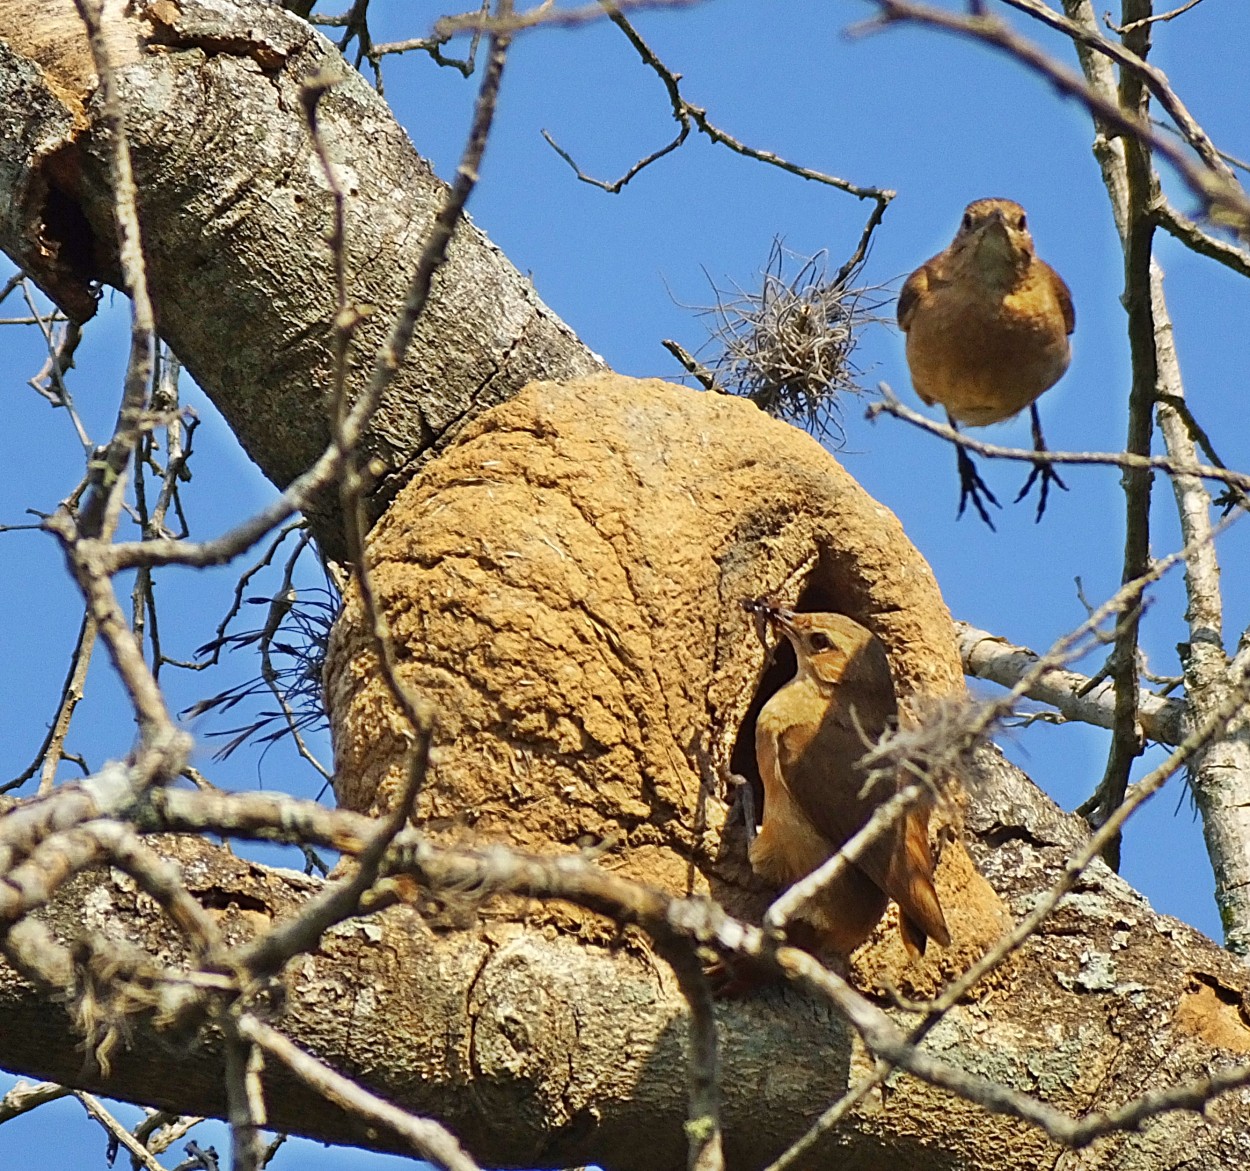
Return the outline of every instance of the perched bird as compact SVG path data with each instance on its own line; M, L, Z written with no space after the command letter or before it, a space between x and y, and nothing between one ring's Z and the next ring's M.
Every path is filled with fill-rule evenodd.
M897 790L897 781L881 781L864 793L867 776L856 764L897 714L894 686L883 645L870 631L850 618L837 613L796 613L759 602L747 604L788 637L797 656L797 674L763 706L756 724L757 759L764 788L763 823L748 853L754 872L781 888L791 885L823 864L867 822L877 807ZM866 940L883 915L891 897L899 904L902 939L912 956L923 954L928 937L947 947L951 941L933 882L933 862L928 839L928 808L916 805L877 838L804 913L823 943L845 957Z
M969 203L951 246L921 265L905 282L898 301L897 318L906 336L906 355L916 393L927 404L944 405L953 428L960 422L978 427L1002 421L1030 406L1035 451L1046 451L1035 400L1061 377L1069 365L1075 317L1069 288L1052 267L1036 256L1024 209L1012 200L989 198ZM984 522L993 527L979 494L998 507L998 502L980 477L962 445L957 449L961 482L960 515L971 498ZM1050 481L1067 488L1049 464L1039 459L1016 500L1022 499L1040 474L1041 480L1037 520L1043 515Z

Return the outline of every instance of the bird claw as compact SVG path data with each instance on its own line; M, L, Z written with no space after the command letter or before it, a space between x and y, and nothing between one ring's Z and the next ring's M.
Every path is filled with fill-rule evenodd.
M1050 462L1043 458L1048 450L1043 435L1040 418L1036 403L1030 405L1031 425L1035 453L1037 457L1033 462L1033 468L1021 490L1015 499L1016 504L1024 499L1034 482L1040 477L1040 491L1035 523L1040 522L1048 499L1049 486L1052 481L1062 490L1067 491L1067 487Z
M957 459L960 482L960 499L956 518L961 518L970 500L982 520L992 531L996 529L983 502L983 498L995 507L1002 508L992 492L980 476L973 461L963 446L957 446Z
M1053 482L1060 490L1068 491L1067 486L1048 461L1039 460L1034 463L1032 470L1014 501L1018 503L1026 497L1035 481L1040 478L1039 498L1034 523L1040 522L1044 513L1048 497L1050 483Z

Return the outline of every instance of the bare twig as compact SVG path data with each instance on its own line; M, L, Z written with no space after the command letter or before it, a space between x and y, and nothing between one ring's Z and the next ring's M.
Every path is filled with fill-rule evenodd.
M483 30L479 27L472 30L469 48L463 59L445 57L441 50L455 34L449 32L428 37L373 45L367 55L377 74L379 92L381 92L381 60L388 55L396 55L412 51L424 51L438 65L457 69L466 78L472 74L475 68L476 57ZM488 18L491 0L483 0L477 14L482 18Z
M136 1162L147 1171L166 1171L150 1151L131 1135L130 1131L111 1114L96 1097L85 1091L75 1090L72 1094L80 1103L88 1115L102 1126L110 1137L110 1141L125 1148Z
M41 370L28 380L28 384L55 407L65 408L75 430L77 438L85 453L91 453L92 444L64 378L65 374L73 365L73 356L82 338L82 331L79 325L67 322L56 329L55 315L45 316L40 313L31 295L27 280L23 279L19 282L25 301L44 337L49 354Z
M659 78L667 93L673 118L679 124L679 131L673 140L634 163L620 178L611 181L597 179L585 173L572 157L545 129L542 136L574 171L580 180L613 194L618 193L641 171L680 147L693 127L712 141L746 157L778 168L795 176L830 186L863 199L873 199L874 207L863 232L857 250L838 277L843 280L865 255L869 239L896 193L890 190L860 186L841 178L793 163L769 151L751 147L717 127L709 119L706 110L686 100L680 89L680 77L665 65L623 14L626 4L602 0L602 11L622 31L641 59Z
M1218 238L1205 231L1193 220L1185 216L1172 206L1163 195L1158 194L1149 209L1155 223L1195 252L1214 260L1244 276L1250 276L1250 252Z
M1150 457L1158 369L1151 273L1154 226L1146 210L1158 185L1149 155L1140 138L1130 137L1123 142L1126 176L1122 238L1125 260L1125 286L1122 298L1127 313L1131 368L1126 453ZM1115 686L1115 715L1107 762L1087 819L1096 827L1124 800L1133 763L1146 747L1138 718L1140 608L1126 612L1118 622L1116 642L1106 668ZM1151 476L1142 468L1126 469L1123 478L1126 512L1122 583L1138 579L1149 563ZM1140 121L1148 119L1149 93L1139 70L1121 69L1119 105ZM1143 57L1149 48L1149 25L1130 35L1130 47ZM1105 856L1111 868L1119 870L1120 842L1118 835L1109 839ZM1148 12L1150 0L1124 0L1125 15Z
M882 15L874 21L859 27L862 32L901 23L914 23L973 38L1001 51L1047 79L1062 94L1081 102L1102 124L1141 142L1165 158L1204 206L1244 236L1250 234L1250 197L1222 168L1218 171L1194 162L1176 143L1156 130L1135 108L1125 107L1088 86L1079 75L1055 61L1032 42L1016 33L1005 21L979 10L966 15L944 8L902 0L873 0Z
M134 1137L155 1154L160 1154L166 1150L204 1120L201 1116L182 1116L159 1110L151 1110L145 1119L136 1126L133 1131Z
M263 1063L263 1052L260 1046L242 1036L235 1018L228 1015L223 1018L225 1037L225 1083L227 1094L227 1110L232 1142L232 1171L262 1171L265 1145L260 1131L267 1119L260 1079Z
M448 1171L479 1171L477 1165L448 1130L433 1120L415 1117L369 1092L355 1082L337 1073L297 1046L277 1031L247 1013L239 1015L237 1027L240 1036L278 1060L323 1098L376 1125L384 1128L406 1144L414 1155Z
M1211 171L1235 184L1236 180L1221 154L1172 88L1166 74L1146 60L1149 47L1148 27L1152 22L1150 17L1132 21L1117 30L1125 39L1123 44L1101 36L1097 30L1061 14L1038 0L1003 0L1009 5L1029 14L1043 24L1070 37L1074 42L1102 54L1122 68L1122 78L1132 74L1135 86L1145 88L1168 114L1179 132ZM1143 122L1149 122L1149 113L1144 104L1139 114ZM1124 109L1133 114L1133 107L1122 103Z
M711 988L704 972L693 940L684 940L677 944L670 943L661 950L673 969L690 1010L689 1075L689 1107L686 1128L689 1171L723 1171L725 1165L720 1117L720 1099L721 1095L719 1049Z
M108 43L102 28L102 0L73 0L86 29L102 98L99 117L110 150L109 163L119 260L124 288L132 300L132 317L129 358L124 382L123 397L112 439L96 468L96 488L88 499L80 522L84 532L93 537L116 526L110 519L121 509L125 472L140 435L153 372L155 328L155 318L147 284L137 207L137 194L125 124L124 107L111 64Z
M1104 14L1104 19L1110 29L1118 34L1122 35L1133 31L1143 25L1160 22L1168 22L1189 11L1198 5L1202 0L1188 0L1188 2L1165 13L1155 14L1130 23L1118 26L1111 21L1109 12Z
M84 614L72 654L67 676L62 688L56 714L32 762L23 773L0 786L0 794L21 786L38 771L40 775L39 793L43 794L52 791L58 766L64 758L64 746L74 711L84 696L84 686L95 643L96 627L89 614Z
M434 25L433 33L435 37L452 36L460 32L471 31L493 34L512 34L542 27L574 28L600 20L613 12L692 7L705 0L610 0L571 9L555 7L553 0L546 0L525 12L516 14L497 11L493 17L483 16L480 11L439 18Z
M28 1112L47 1102L59 1099L73 1093L69 1088L52 1082L45 1082L30 1084L20 1080L0 1100L0 1124Z
M823 864L791 886L770 905L764 917L765 930L782 938L788 924L808 907L812 901L839 879L846 869L857 861L869 847L915 804L930 793L929 787L912 782L877 806L869 820ZM873 778L870 774L864 784L872 784Z
M712 371L700 362L679 343L671 339L663 339L661 343L688 373L692 377L706 390L718 393L730 393L718 384Z
M946 441L961 446L985 458L1032 462L1038 459L1062 465L1110 466L1128 469L1163 471L1171 476L1195 476L1231 485L1243 491L1250 491L1250 475L1218 466L1178 460L1170 456L1147 456L1126 452L1035 451L1031 449L1014 448L982 441L927 417L903 404L887 384L878 383L881 400L870 405L865 414L871 420L882 414L890 415Z

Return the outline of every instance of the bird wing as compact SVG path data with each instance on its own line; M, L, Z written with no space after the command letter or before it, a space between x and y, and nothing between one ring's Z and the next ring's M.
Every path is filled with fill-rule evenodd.
M878 806L895 792L892 784L884 778L865 794L866 774L853 766L866 751L865 736L874 739L883 731L894 708L868 694L858 703L833 703L816 736L799 738L783 732L778 738L779 762L790 794L817 830L836 848L840 848L868 821ZM900 905L903 938L912 954L923 954L925 938L930 936L946 947L951 940L932 880L933 863L928 840L928 811L915 808L867 846L854 864Z
M897 307L897 318L900 328L906 333L910 326L912 317L919 299L928 290L929 278L928 264L926 263L915 270L905 282L899 295Z
M1074 305L1070 290L1066 283L1050 265L1043 261L1041 261L1052 279L1054 289L1064 318L1066 333L1070 335L1074 332L1075 322L1075 314Z
M885 715L869 706L847 706L832 704L815 736L798 735L799 729L785 729L778 738L780 769L792 798L815 827L837 849L846 843L865 823L889 793L883 793L880 783L867 793L862 792L866 776L852 766L866 751L865 737L874 738L885 728ZM875 839L855 863L883 890L889 892L891 864L896 838L895 832L886 832Z

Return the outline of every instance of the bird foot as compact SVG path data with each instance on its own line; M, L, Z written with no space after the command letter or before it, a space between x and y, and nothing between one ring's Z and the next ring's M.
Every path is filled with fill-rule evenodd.
M1039 498L1034 523L1040 522L1044 513L1048 497L1050 483L1054 483L1060 490L1068 491L1067 486L1050 463L1044 460L1038 460L1034 462L1033 468L1015 499L1016 504L1024 499L1031 489L1035 481L1040 480Z
M1032 470L1016 498L1016 503L1024 499L1030 490L1034 482L1040 478L1040 491L1035 523L1040 522L1046 506L1050 482L1055 483L1061 490L1068 491L1067 487L1050 462L1044 458L1048 450L1044 437L1037 407L1035 402L1030 408L1032 433L1035 456Z
M960 481L960 497L957 515L957 519L963 515L969 501L971 501L982 520L993 531L997 531L985 506L985 501L997 508L1002 508L992 492L981 478L974 463L963 446L958 446L957 451L957 458Z
M1212 504L1221 509L1221 517L1227 517L1234 508L1239 507L1250 510L1250 500L1244 492L1230 484L1225 486L1224 490L1212 500Z

